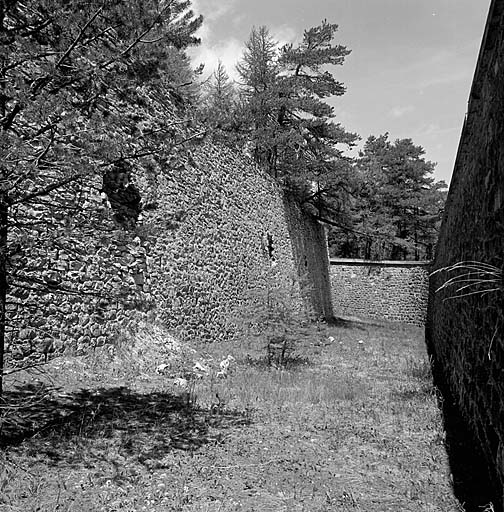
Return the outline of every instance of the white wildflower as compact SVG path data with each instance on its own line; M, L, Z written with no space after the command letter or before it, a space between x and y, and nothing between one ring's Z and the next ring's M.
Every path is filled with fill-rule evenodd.
M200 372L206 374L210 373L209 372L208 368L199 362L196 362L193 366L192 368L194 372Z
M169 366L169 365L164 363L157 366L157 367L155 371L159 374L163 374L165 371Z
M232 355L228 355L226 358L221 361L219 365L220 367L220 371L215 375L219 378L226 378L228 374L230 367L231 363L235 361L235 359Z
M180 377L175 379L174 378L173 384L176 386L181 388L185 390L189 389L189 383L187 379Z

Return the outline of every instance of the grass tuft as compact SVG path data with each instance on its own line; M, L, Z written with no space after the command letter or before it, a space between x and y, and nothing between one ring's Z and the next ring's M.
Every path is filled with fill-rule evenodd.
M475 261L461 261L449 266L438 269L431 274L432 275L443 273L449 274L453 273L457 274L445 280L443 284L436 289L436 293L445 290L456 288L452 295L443 300L447 300L475 295L479 295L483 296L490 293L502 291L504 283L503 280L503 269L486 263Z

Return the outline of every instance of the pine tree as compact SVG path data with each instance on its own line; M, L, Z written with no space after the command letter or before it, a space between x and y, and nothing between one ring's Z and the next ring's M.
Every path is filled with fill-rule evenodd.
M282 48L279 61L282 96L285 100L278 114L278 125L287 127L298 135L295 153L291 151L285 157L288 167L288 174L291 182L301 181L317 183L317 201L330 192L334 193L341 183L341 172L345 166L340 144L350 146L356 141L357 135L346 132L342 126L334 122L334 109L325 100L330 97L341 96L345 91L343 84L337 81L326 66L343 65L346 56L351 52L346 47L332 44L338 26L324 21L320 26L305 31L302 42L296 47L289 45ZM348 180L346 175L342 181Z
M242 93L242 120L238 130L243 133L247 133L247 138L251 140L253 157L262 166L272 175L276 175L276 167L274 149L279 132L275 122L275 118L279 103L278 80L278 68L276 62L278 58L278 45L271 35L267 27L263 26L258 28L254 27L246 43L242 58L236 67L241 79Z
M266 91L272 87L276 81L278 69L276 63L278 52L278 45L272 37L267 27L262 26L258 28L253 27L249 38L245 44L245 49L241 60L237 66L237 70L247 91L253 96Z
M233 82L230 79L225 67L219 59L217 67L207 81L203 84L203 88L201 100L201 105L198 112L199 116L208 127L223 130L230 133L235 123L236 93Z
M270 174L281 181L285 187L316 209L321 218L328 213L327 207L332 203L330 216L335 213L335 203L340 204L352 173L350 161L344 157L341 146L352 146L358 137L348 132L339 124L334 122L334 109L326 102L327 98L342 95L346 90L325 67L343 64L345 58L350 52L345 47L332 44L338 26L324 21L321 25L305 31L302 42L298 46L290 45L279 48L265 27L253 30L247 43L243 58L238 67L248 95L248 114L250 133L255 146L254 154L257 161L265 167Z
M354 231L353 242L356 246L350 251L367 259L412 259L431 258L433 249L436 242L440 218L446 196L446 183L436 182L432 176L435 164L424 159L425 150L420 146L415 145L411 139L399 139L392 143L388 138L388 133L377 137L372 136L368 138L357 162L357 174L360 183L358 193L352 204L351 226Z

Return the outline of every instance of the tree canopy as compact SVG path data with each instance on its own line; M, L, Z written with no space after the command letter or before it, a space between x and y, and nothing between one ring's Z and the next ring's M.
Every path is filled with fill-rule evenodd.
M420 146L415 145L411 139L399 139L393 142L385 134L380 136L369 136L356 162L355 170L359 186L351 205L350 221L346 233L336 229L332 237L333 252L340 255L370 259L430 259L436 242L438 229L446 195L446 184L442 181L436 182L432 176L435 164L424 159L425 150Z
M254 27L244 45L242 57L236 66L241 80L234 87L221 63L212 77L205 98L206 117L215 120L214 126L223 130L230 141L246 146L257 163L279 182L287 193L291 193L319 220L331 226L331 249L334 255L371 258L413 259L430 258L437 238L437 229L446 194L444 182L435 182L432 176L435 164L425 160L423 148L414 144L411 139L401 139L391 142L387 134L369 137L358 158L349 158L347 150L355 146L360 136L346 130L335 118L333 100L344 95L346 88L334 75L335 67L343 65L350 52L345 46L335 43L338 26L325 20L321 24L305 31L300 42L280 47L266 26Z
M237 108L237 94L234 85L220 59L217 67L206 81L202 85L201 96L201 100L198 113L201 121L207 126L212 129L225 130L228 134L232 132Z
M245 97L244 131L251 142L253 155L256 161L302 202L316 210L320 216L324 208L334 202L341 202L341 197L346 194L343 184L348 181L351 170L350 160L344 156L344 148L352 147L358 138L356 134L350 133L334 120L334 108L327 102L328 98L344 95L345 89L343 84L336 80L331 71L332 67L343 64L350 51L346 47L333 43L338 27L324 20L319 26L306 30L299 45L289 44L280 48L266 27L254 28L245 46L243 56L237 67Z

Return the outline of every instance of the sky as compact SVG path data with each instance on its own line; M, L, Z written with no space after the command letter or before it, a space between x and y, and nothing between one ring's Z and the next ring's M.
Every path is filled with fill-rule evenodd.
M231 77L236 77L235 68L253 26L267 26L275 40L282 44L301 42L304 30L319 25L323 19L340 26L334 41L352 50L344 64L331 69L335 77L346 85L345 95L329 100L335 109L335 121L340 123L349 131L359 134L364 142L369 135L379 135L388 132L391 140L410 138L425 149L425 159L438 163L433 176L438 180L450 180L480 45L491 0L192 0L192 9L205 17L198 36L203 40L200 46L189 51L195 64L205 63L206 72L211 74L220 58ZM358 148L352 152L357 155Z

